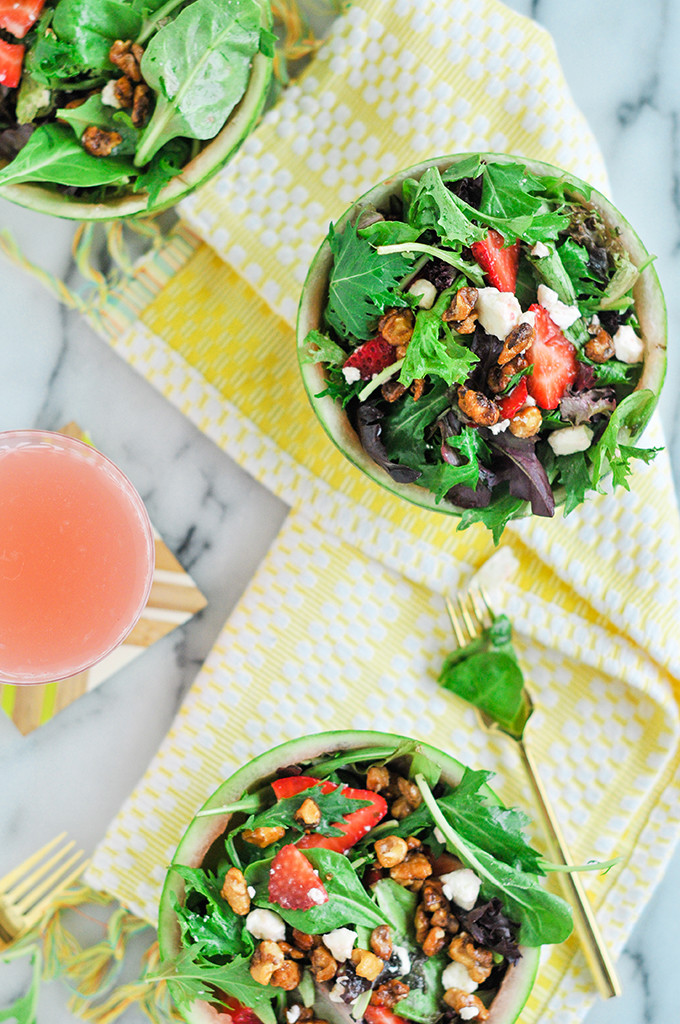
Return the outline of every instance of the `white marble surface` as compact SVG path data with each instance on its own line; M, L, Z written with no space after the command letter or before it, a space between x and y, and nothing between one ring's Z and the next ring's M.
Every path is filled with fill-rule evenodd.
M285 507L232 463L114 354L73 314L67 314L37 283L2 261L0 279L3 322L0 332L0 429L35 426L54 429L70 418L85 424L99 445L133 478L148 506L152 519L209 598L209 607L95 692L84 697L26 739L20 737L6 718L0 714L0 874L63 828L90 852L154 753L194 675L285 516ZM644 4L614 0L511 0L510 7L535 17L552 32L574 97L591 123L607 161L614 198L658 258L657 266L668 298L671 342L675 338L680 316L675 286L680 254L680 4L659 0ZM586 1024L659 1024L678 1019L680 988L676 963L680 940L680 852L632 935L619 965L625 995L593 1008ZM0 203L0 226L10 227L26 252L55 273L69 273L72 226ZM676 477L680 481L680 439L677 435L679 367L672 354L661 410ZM45 987L38 1024L72 1024L76 1020L66 1008L67 994L58 982ZM19 992L25 976L0 966L0 1006ZM133 1009L122 1020L140 1024L147 1018Z

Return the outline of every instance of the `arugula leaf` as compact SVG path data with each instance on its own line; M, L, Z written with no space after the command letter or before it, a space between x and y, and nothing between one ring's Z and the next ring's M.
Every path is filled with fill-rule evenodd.
M466 178L476 179L481 174L485 164L479 155L472 155L453 164L442 173L442 181L446 183L454 183Z
M422 233L420 229L411 226L401 221L393 221L381 220L373 223L363 228L358 228L359 236L366 239L375 247L390 244L397 244L415 241Z
M372 928L390 922L369 896L350 861L342 854L322 848L305 849L304 854L318 872L329 896L328 902L305 910L293 910L284 908L268 900L268 884L271 859L261 860L247 867L245 873L248 883L256 888L255 905L276 911L289 925L310 934L321 934L348 924L363 924Z
M428 806L436 823L446 838L449 849L457 854L466 865L476 872L482 881L481 891L485 898L499 897L508 917L520 925L519 942L524 945L533 946L560 943L570 936L573 926L570 907L566 902L541 887L538 883L535 875L523 871L498 859L462 836L444 816L423 777L419 775L416 780L424 800Z
M197 943L205 955L225 955L250 954L254 948L252 938L245 928L245 919L235 914L229 904L220 893L221 886L215 875L208 871L176 865L172 869L185 880L186 894L183 906L177 899L173 905L181 925L183 939L188 936L192 943ZM194 909L198 905L200 910Z
M442 322L442 317L461 282L457 281L448 289L441 293L433 307L428 310L420 310L416 315L414 331L408 346L399 378L400 383L409 386L414 379L420 379L429 375L441 377L449 385L466 380L479 358L469 348L458 341L459 335L454 335L446 323Z
M512 643L512 627L506 615L495 616L490 626L484 628L481 634L464 647L448 654L438 679L441 685L478 708L511 735L520 738L531 713L531 707L524 689L524 681Z
M0 170L0 186L30 181L35 182L49 182L80 187L98 185L127 183L135 170L126 159L118 157L93 157L82 148L69 128L56 124L43 124L35 130L26 144L11 162Z
M592 488L590 470L584 452L576 452L569 455L556 456L556 464L559 474L559 480L565 488L566 494L563 515L567 516L585 500L586 492Z
M306 336L302 347L299 352L300 361L303 365L323 362L333 366L338 366L345 362L348 354L328 336L316 330L312 330Z
M141 61L143 79L157 94L155 109L142 134L135 159L136 166L144 166L165 143L179 135L206 141L215 137L244 93L250 73L251 60L259 48L261 11L257 0L232 0L227 6L220 0L195 0L171 21L161 27L151 38ZM134 38L136 34L121 37Z
M405 888L389 878L381 878L374 887L374 892L378 907L382 910L389 921L393 932L393 943L398 945L405 944L413 945L415 940L414 925L414 918L418 900L417 894Z
M464 511L457 529L465 530L475 523L482 523L492 532L494 543L497 547L501 536L508 522L520 515L525 503L523 499L516 498L509 494L505 494L489 506L481 508L471 508Z
M415 460L420 465L424 460L425 431L451 404L451 397L446 383L439 378L433 385L416 403L410 394L403 396L398 405L383 422L383 438L390 458L405 465Z
M655 402L654 393L649 389L635 390L623 399L614 411L600 440L591 452L592 466L592 485L596 488L609 467L611 469L614 486L620 485L629 491L630 487L627 478L633 471L629 461L634 458L649 462L660 449L642 449L625 444L625 441L638 434L647 421Z
M139 12L125 0L60 0L54 11L52 26L58 38L72 47L78 61L83 68L110 69L109 52L115 39L136 39L141 29L142 21Z
M175 176L179 174L192 157L192 145L189 139L176 138L165 144L154 156L144 169L138 175L133 186L133 192L146 191L149 197L148 206L155 204L161 191Z
M578 356L585 364L593 366L595 378L595 384L598 386L604 386L620 384L633 384L636 373L639 373L641 366L632 365L621 362L615 359L611 359L604 363L600 364L590 363L582 354Z
M148 981L167 980L177 994L181 994L182 1001L188 1002L200 999L220 1003L215 990L224 992L238 1000L242 1004L252 1009L264 1024L278 1024L272 1003L278 996L278 990L272 986L265 986L255 981L250 974L250 958L237 956L221 967L201 960L202 954L200 948L188 947L174 960L161 964L158 972Z
M305 800L310 797L317 805L321 815L320 821L314 831L327 836L336 836L344 834L342 830L334 827L336 823L341 822L344 816L370 805L370 801L346 796L343 792L343 787L339 787L327 793L323 793L321 785L315 785L290 797L280 799L271 807L254 817L249 818L245 826L250 829L281 826L287 829L292 828L304 834L306 828L295 819L295 814Z
M427 229L433 229L447 245L453 246L457 243L468 245L485 237L485 232L474 224L463 209L461 202L445 185L439 171L435 166L426 170L418 182L413 179L405 179L403 186L404 198L407 204L406 213L406 222L421 233Z
M334 259L329 278L329 299L325 314L329 324L340 337L349 335L364 341L374 337L377 320L387 307L404 304L394 290L411 266L411 259L399 254L381 255L366 239L359 236L354 225L347 224L342 234L338 236L332 223L329 228L328 240Z

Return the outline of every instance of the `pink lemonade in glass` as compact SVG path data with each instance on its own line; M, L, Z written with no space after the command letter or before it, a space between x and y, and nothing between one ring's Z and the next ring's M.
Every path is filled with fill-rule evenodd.
M154 564L153 533L141 498L121 471L91 446L62 434L29 430L0 433L0 681L15 684L38 683L65 678L91 667L121 643L143 611L151 586Z

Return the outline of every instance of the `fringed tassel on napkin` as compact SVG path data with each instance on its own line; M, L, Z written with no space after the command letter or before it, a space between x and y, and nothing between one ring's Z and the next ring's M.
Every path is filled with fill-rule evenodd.
M9 1007L0 1010L0 1020L20 1021L24 1024L36 1024L41 980L61 979L73 993L68 1005L71 1012L91 1024L112 1024L131 1006L137 1006L153 1024L174 1024L182 1020L174 1007L166 982L157 978L160 955L154 931L148 923L118 905L105 894L81 885L65 890L51 906L39 924L0 953L0 960L11 961L23 956L32 957L33 976L29 990ZM150 942L141 954L137 977L131 981L115 984L122 973L131 968L130 940L146 929L149 933ZM80 918L94 923L106 932L99 942L84 947L72 930ZM98 907L111 912L106 920L93 916Z

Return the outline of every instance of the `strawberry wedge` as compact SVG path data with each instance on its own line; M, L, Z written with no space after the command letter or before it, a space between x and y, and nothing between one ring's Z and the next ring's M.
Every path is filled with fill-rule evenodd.
M362 380L368 380L391 364L395 362L395 348L380 335L365 342L352 352L343 365L343 368L355 368L360 372Z
M271 865L268 888L269 900L285 909L300 910L308 910L315 906L328 902L329 897L324 885L314 870L311 863L295 845L287 844L276 854Z
M0 27L18 38L24 38L40 16L45 0L0 0Z
M519 410L525 405L528 394L527 378L523 376L514 389L508 394L497 401L502 419L512 419Z
M515 293L519 261L520 243L516 242L512 245L506 247L504 238L499 232L492 228L488 232L485 239L473 243L471 247L472 254L475 260L484 271L489 284L503 292Z
M384 798L373 791L343 787L341 793L349 799L367 801L368 805L345 815L342 820L332 823L334 827L342 831L342 836L326 836L316 833L312 833L301 838L295 845L300 849L321 847L341 853L345 852L358 841L387 814L387 804ZM320 784L320 780L307 776L296 776L275 780L272 785L277 797L281 799L295 795L309 788ZM326 780L321 783L323 793L328 793L338 788L336 784Z
M545 308L537 304L532 304L528 311L535 313L534 339L525 356L533 367L532 375L527 380L528 392L540 408L548 410L557 408L568 387L575 381L578 371L578 362L574 345L567 339L559 327L553 322Z

